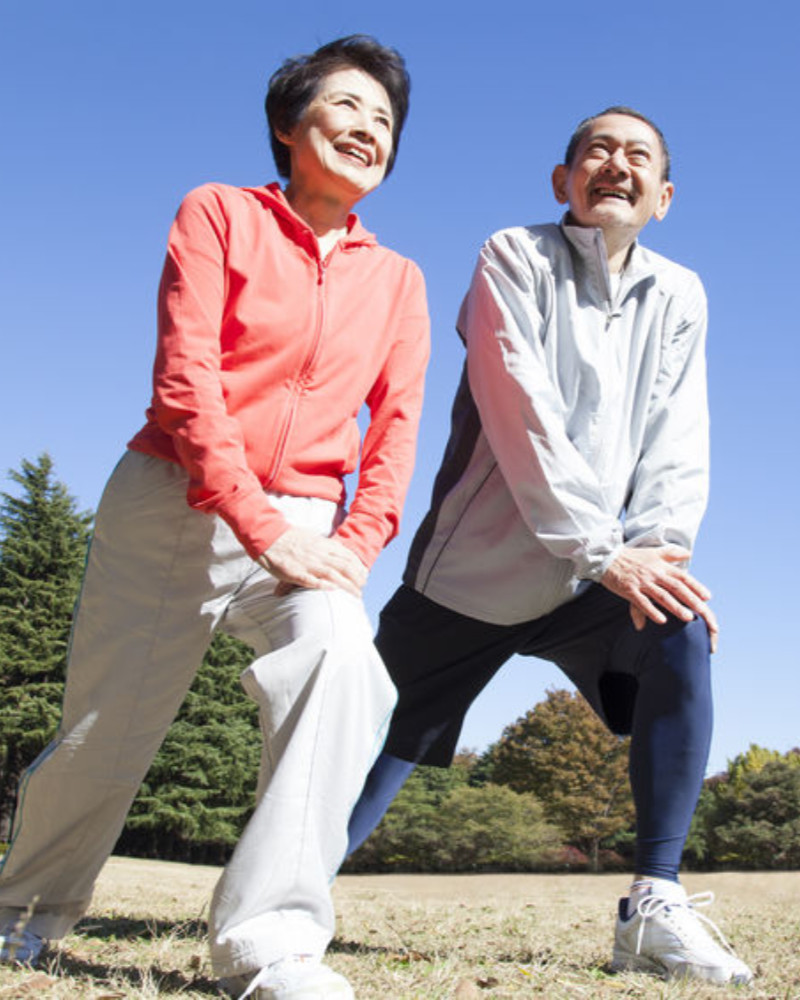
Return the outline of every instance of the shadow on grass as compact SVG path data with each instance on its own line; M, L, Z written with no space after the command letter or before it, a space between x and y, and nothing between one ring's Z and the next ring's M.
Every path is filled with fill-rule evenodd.
M48 959L56 958L50 966L50 974L57 977L111 984L123 982L135 989L143 988L148 983L157 983L159 992L170 994L192 993L210 997L222 997L216 980L200 974L192 974L191 969L166 968L150 963L100 962L76 953L80 947L73 951L67 946L45 956L40 968L47 969ZM204 951L207 946L208 924L203 918L177 921L140 919L120 917L91 917L83 919L71 933L81 941L126 942L147 942L170 937L196 942L198 948ZM420 960L423 956L414 953L404 956L398 949L336 938L329 945L329 953L342 955L375 954L390 959Z
M160 993L186 993L190 991L194 993L219 998L222 994L215 980L207 977L186 975L180 970L166 970L154 965L138 966L112 965L89 961L62 951L59 957L55 974L60 978L65 977L94 981L99 984L123 981L133 988L142 988L148 983L156 983Z
M164 968L151 963L131 964L99 962L84 958L65 947L60 950L53 970L58 977L66 977L104 982L123 981L135 989L156 982L160 992L179 994L191 991L196 994L218 997L222 996L215 979L174 968ZM134 919L125 917L93 917L82 920L71 933L76 937L87 941L153 941L167 937L196 941L199 948L206 949L207 921L200 919L175 921Z
M80 937L95 938L102 940L152 940L167 936L175 936L186 939L193 938L202 944L206 941L208 930L207 920L195 919L172 921L149 919L137 919L121 916L119 917L93 917L85 918L78 923L72 933Z

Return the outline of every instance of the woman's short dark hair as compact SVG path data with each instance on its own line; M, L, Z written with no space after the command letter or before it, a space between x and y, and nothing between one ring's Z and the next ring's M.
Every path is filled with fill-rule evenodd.
M614 114L631 117L644 122L656 133L660 143L663 163L662 180L667 181L670 176L670 155L666 140L661 130L652 120L642 113L632 108L625 106L612 106L600 112L587 118L580 122L570 139L566 150L564 162L566 166L571 166L580 141L596 119L607 115Z
M311 54L287 59L271 77L265 102L265 107L270 133L271 146L279 176L290 178L290 156L288 147L278 138L278 132L286 134L296 125L315 96L323 79L331 73L341 69L356 68L374 78L386 90L391 106L393 121L392 149L387 164L386 175L392 170L398 148L400 136L408 110L410 86L410 79L403 59L396 50L381 45L374 38L364 35L350 35L324 45Z

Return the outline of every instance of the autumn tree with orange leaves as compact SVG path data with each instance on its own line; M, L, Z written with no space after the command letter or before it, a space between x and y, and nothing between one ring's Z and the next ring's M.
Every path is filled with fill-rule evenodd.
M499 741L488 749L485 761L488 780L506 785L516 791L533 793L544 805L546 817L563 831L569 843L583 851L590 859L592 870L601 868L601 845L610 838L630 828L634 820L634 810L628 775L629 739L612 735L580 694L550 689L546 698L514 723L506 727Z

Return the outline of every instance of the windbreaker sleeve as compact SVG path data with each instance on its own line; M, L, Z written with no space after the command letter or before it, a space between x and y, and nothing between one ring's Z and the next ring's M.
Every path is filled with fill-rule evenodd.
M647 418L641 456L638 461L626 514L625 533L628 545L653 546L674 543L692 549L707 504L709 479L709 426L705 353L707 310L705 294L699 279L693 274L686 296L672 301L665 320L662 360Z
M407 260L404 267L403 291L399 305L400 318L391 349L366 399L371 416L362 447L357 488L346 518L336 531L337 537L355 552L369 568L382 549L398 532L403 504L413 470L417 434L423 399L424 377L430 351L429 320L423 276L416 265Z
M195 509L220 515L229 525L252 557L257 558L288 526L281 514L270 504L255 473L248 466L241 424L227 412L221 377L221 335L227 286L225 261L230 218L216 189L208 184L189 193L181 205L170 232L158 299L158 342L154 373L153 407L159 427L170 435L177 453L190 478L186 501Z
M458 326L467 343L467 360L470 386L488 442L527 527L554 556L572 561L578 578L598 579L616 555L622 542L622 528L618 519L606 511L598 478L567 436L565 408L548 372L541 335L549 308L546 303L548 274L536 272L509 235L498 234L483 246Z

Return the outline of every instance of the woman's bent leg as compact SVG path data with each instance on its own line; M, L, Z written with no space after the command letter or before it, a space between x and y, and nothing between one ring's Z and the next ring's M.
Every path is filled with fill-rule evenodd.
M264 744L256 808L215 891L210 920L212 961L217 976L228 977L251 972L295 953L321 957L334 931L334 916L329 886L346 852L348 819L366 776L381 747L395 698L393 687L372 642L372 631L361 601L340 590L297 590L285 597L237 598L223 626L255 646L262 654L241 677L245 689L259 705Z

